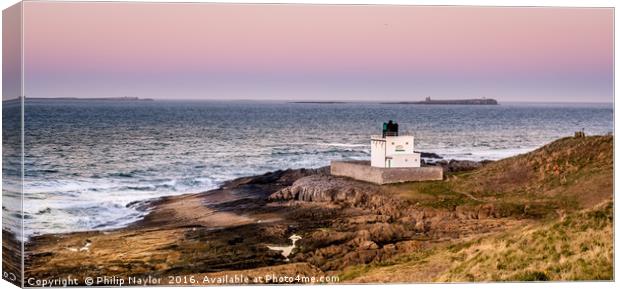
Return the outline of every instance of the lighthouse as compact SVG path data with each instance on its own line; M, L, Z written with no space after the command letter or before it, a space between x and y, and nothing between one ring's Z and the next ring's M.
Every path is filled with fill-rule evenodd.
M330 171L331 175L351 178L380 185L407 182L443 180L443 168L440 166L421 166L421 154L414 152L414 135L400 135L397 122L390 121L383 124L383 130L381 135L371 135L371 160L331 160Z
M383 130L381 135L371 135L371 166L381 168L413 168L421 166L421 158L420 153L414 152L414 135L399 135L397 123L390 120L389 122L383 124Z

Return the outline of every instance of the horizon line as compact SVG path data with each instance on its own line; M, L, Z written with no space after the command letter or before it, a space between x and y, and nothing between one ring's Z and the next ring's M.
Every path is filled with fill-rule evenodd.
M332 103L336 104L351 103L391 103L398 104L398 102L411 102L422 101L425 99L415 100L336 100L323 99L319 100L315 99L271 99L267 98L259 99L235 98L158 98L123 96L119 96L117 97L25 97L25 99L34 99L41 100L45 99L54 100L108 100L112 101L116 100L123 101L132 101L132 99L122 100L126 98L136 98L136 101L221 101L237 101L260 102L274 102L297 103L303 102L310 103ZM485 98L497 100L499 104L504 103L516 103L565 104L615 104L614 100L610 101L546 101L514 100L500 100L496 98ZM434 98L434 100L455 100L478 99L484 99L482 98ZM3 99L3 102L13 100L19 99L22 97L14 97L16 98Z

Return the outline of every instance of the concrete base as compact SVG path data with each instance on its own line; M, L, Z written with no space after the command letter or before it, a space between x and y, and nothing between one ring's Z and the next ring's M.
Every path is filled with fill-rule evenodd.
M382 185L383 184L398 183L416 181L443 180L443 168L438 166L409 168L385 168L371 167L369 161L331 161L331 174L335 176L342 176Z

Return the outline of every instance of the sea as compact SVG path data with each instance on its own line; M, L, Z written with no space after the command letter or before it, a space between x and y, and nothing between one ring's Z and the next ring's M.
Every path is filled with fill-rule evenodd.
M505 103L496 106L460 105L414 105L367 103L294 103L271 101L184 101L26 100L25 108L24 179L24 238L42 234L119 228L142 218L146 213L128 204L157 197L200 192L216 188L224 181L289 168L316 168L329 165L331 160L348 159L362 160L370 158L370 136L381 133L382 123L391 120L398 122L401 134L414 134L416 151L436 153L445 159L482 160L496 160L528 152L554 140L582 130L589 135L613 133L613 104ZM4 195L5 203L18 203L19 194ZM20 216L15 207L3 206L4 214Z

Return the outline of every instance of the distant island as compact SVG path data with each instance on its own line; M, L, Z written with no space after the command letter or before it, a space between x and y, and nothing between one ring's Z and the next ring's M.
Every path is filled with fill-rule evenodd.
M336 101L292 101L288 103L306 104L341 104L346 103L348 102Z
M425 101L407 102L382 102L382 104L414 104L437 105L498 105L497 100L489 98L469 99L464 99L442 100L432 100L431 97L426 97Z
M114 97L92 98L88 98L66 97L43 98L30 97L26 97L27 100L39 100L50 101L48 100L55 101L59 100L82 101L155 101L152 99L148 98L144 98L124 96L125 97Z

